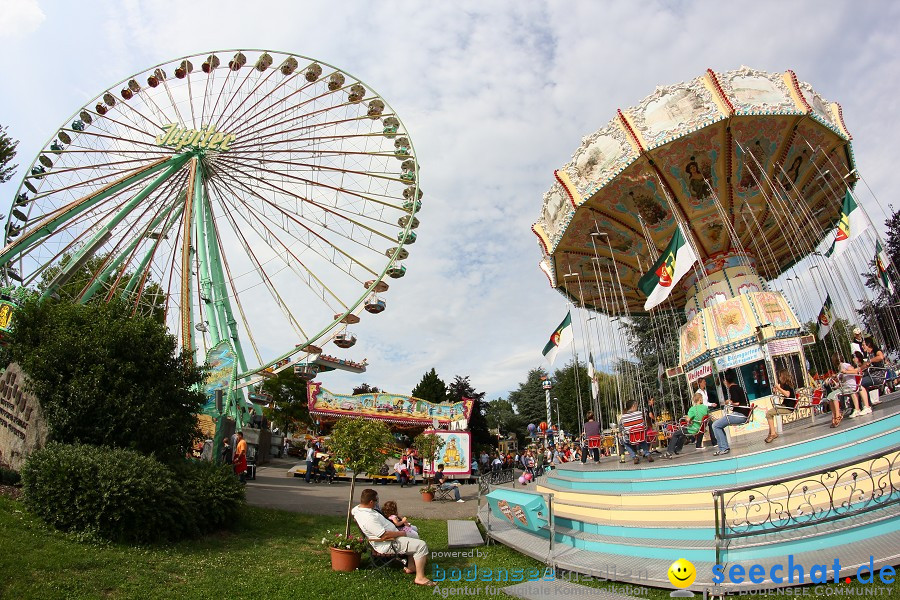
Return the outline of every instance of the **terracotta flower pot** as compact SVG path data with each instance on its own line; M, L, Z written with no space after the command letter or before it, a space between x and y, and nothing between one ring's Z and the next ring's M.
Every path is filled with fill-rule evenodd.
M434 493L430 492L422 492L421 494L423 501L428 502L432 502L434 498Z
M330 548L332 569L336 571L345 572L351 572L357 570L360 564L360 553L351 550L336 548Z

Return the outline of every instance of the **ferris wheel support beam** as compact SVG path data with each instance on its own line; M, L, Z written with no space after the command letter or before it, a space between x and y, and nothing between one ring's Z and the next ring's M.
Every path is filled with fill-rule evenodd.
M97 291L108 277L112 273L120 266L127 257L131 256L135 249L141 241L143 233L134 237L134 238L123 251L118 253L114 258L107 263L100 274L95 277L90 285L87 289L81 296L79 300L81 304L86 304ZM160 212L150 224L149 229L155 228L166 217L170 214L175 205L174 204ZM49 291L55 287L51 284L41 297L47 297ZM101 241L107 238L105 238L100 238ZM77 263L74 260L72 264Z
M220 323L224 324L219 311L215 305L212 287L212 276L208 254L210 239L206 218L208 198L203 192L202 173L198 168L198 176L194 191L194 200L198 217L196 220L198 261L198 274L200 279L201 295L201 300L204 304L210 330L212 347L216 346L221 340Z
M181 326L182 348L196 362L193 334L194 325L192 297L192 256L194 252L193 239L194 200L198 160L192 156L187 189L191 191L186 194L183 214L182 229L181 284L180 302L181 306Z
M48 297L69 279L76 269L81 266L96 253L99 248L110 238L114 229L136 208L151 194L181 167L180 163L176 161L126 203L106 224L97 231L85 245L61 271L47 287L41 295L41 299ZM96 277L88 289L81 297L79 301L83 304L89 301L106 277L110 273L124 260L126 254L119 254L116 258L110 261L101 276Z
M143 278L143 274L148 264L154 255L164 234L168 231L181 216L184 208L184 191L178 197L175 204L167 209L166 214L160 217L164 218L168 215L171 214L165 225L161 230L154 242L145 254L135 271L123 290L122 297L125 298L132 293L139 281ZM154 222L150 227L151 229L155 228L158 222ZM175 206L179 209L172 212Z
M208 249L208 258L210 265L210 273L212 277L212 290L216 312L221 315L222 321L227 327L233 349L237 357L240 370L245 373L248 369L237 327L237 322L233 314L228 294L228 288L222 265L222 255L220 249L221 240L216 231L212 208L207 197L204 202L205 209L203 216L206 220L206 228L213 233Z
M7 245L0 253L0 268L6 264L28 250L41 240L55 232L58 227L78 215L88 210L104 200L139 181L164 169L165 173L156 179L160 184L183 165L188 158L185 154L172 157L166 157L144 168L125 176L97 191L71 203L52 213L33 228L15 241Z

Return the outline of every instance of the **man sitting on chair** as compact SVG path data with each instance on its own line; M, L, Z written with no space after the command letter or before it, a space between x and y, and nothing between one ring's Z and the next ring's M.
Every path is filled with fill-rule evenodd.
M414 583L418 585L431 586L436 585L424 575L428 552L427 544L422 540L405 536L394 524L375 509L378 499L378 493L373 489L367 489L362 490L360 504L352 509L352 513L357 523L368 539L377 541L371 542L376 551L382 553L389 553L393 550L390 540L396 539L398 554L406 554L410 556L415 565L415 569L403 568L407 574L415 573Z
M644 415L642 411L638 409L637 400L632 400L628 406L627 411L621 418L619 423L623 433L623 444L625 448L634 460L634 464L639 464L640 460L639 453L643 453L650 463L655 461L650 454L649 445L645 437L639 442L632 443L630 439L630 433L626 428L626 424L633 423L644 424Z
M450 481L444 471L444 465L439 463L436 478L439 486L441 490L449 491L452 490L456 502L462 503L466 501L461 499L458 484Z

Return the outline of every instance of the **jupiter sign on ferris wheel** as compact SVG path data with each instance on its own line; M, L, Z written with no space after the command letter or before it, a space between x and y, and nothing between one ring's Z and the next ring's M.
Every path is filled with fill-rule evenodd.
M303 350L313 352L332 338L345 348L357 339L348 329L366 311L375 315L385 309L389 278L403 277L409 244L415 242L422 193L418 186L418 165L409 135L387 102L360 80L319 60L270 51L230 50L180 58L126 78L80 108L53 133L28 170L16 194L5 228L0 272L5 284L35 287L43 296L64 295L81 302L121 298L133 304L135 311L161 311L182 346L202 362L205 351L227 341L233 348L243 378Z

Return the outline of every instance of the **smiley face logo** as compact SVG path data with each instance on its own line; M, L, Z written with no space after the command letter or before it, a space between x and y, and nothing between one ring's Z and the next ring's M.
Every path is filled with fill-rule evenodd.
M696 569L692 563L684 559L679 559L671 564L667 572L669 580L674 587L682 589L690 586L694 581L696 577Z

